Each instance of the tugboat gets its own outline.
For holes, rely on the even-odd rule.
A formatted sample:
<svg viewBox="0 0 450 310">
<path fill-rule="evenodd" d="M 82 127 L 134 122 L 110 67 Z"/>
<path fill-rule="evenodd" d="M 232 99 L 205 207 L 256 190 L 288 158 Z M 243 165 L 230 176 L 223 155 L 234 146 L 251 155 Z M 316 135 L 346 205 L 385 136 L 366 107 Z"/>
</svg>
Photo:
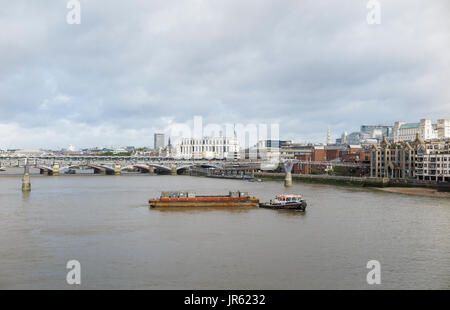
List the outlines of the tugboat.
<svg viewBox="0 0 450 310">
<path fill-rule="evenodd" d="M 259 207 L 263 208 L 276 209 L 290 209 L 294 210 L 305 211 L 307 205 L 306 201 L 302 198 L 302 195 L 296 194 L 298 195 L 290 194 L 285 194 L 283 195 L 277 195 L 275 199 L 270 201 L 269 203 L 261 203 L 260 202 Z"/>
<path fill-rule="evenodd" d="M 234 191 L 236 192 L 231 192 L 227 195 L 198 195 L 193 192 L 162 192 L 160 198 L 149 199 L 149 204 L 151 208 L 162 207 L 256 207 L 259 203 L 259 199 L 251 196 L 246 192 Z"/>
</svg>

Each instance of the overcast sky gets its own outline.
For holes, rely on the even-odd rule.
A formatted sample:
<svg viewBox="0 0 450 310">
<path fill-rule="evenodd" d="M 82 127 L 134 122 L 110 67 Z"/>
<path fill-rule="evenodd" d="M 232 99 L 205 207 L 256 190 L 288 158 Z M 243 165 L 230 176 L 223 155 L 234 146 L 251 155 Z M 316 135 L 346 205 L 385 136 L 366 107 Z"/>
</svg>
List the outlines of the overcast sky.
<svg viewBox="0 0 450 310">
<path fill-rule="evenodd" d="M 280 138 L 298 141 L 325 142 L 328 124 L 335 139 L 340 133 L 358 130 L 361 124 L 393 124 L 395 120 L 417 121 L 421 118 L 450 118 L 450 0 L 381 0 L 381 25 L 368 25 L 366 0 L 313 1 L 263 0 L 237 0 L 143 1 L 133 0 L 121 1 L 81 0 L 81 25 L 70 25 L 66 23 L 67 0 L 49 1 L 0 0 L 0 148 L 62 148 L 72 143 L 76 148 L 112 145 L 152 146 L 154 132 L 167 130 L 171 124 L 192 121 L 194 115 L 203 116 L 203 123 L 280 123 Z"/>
</svg>

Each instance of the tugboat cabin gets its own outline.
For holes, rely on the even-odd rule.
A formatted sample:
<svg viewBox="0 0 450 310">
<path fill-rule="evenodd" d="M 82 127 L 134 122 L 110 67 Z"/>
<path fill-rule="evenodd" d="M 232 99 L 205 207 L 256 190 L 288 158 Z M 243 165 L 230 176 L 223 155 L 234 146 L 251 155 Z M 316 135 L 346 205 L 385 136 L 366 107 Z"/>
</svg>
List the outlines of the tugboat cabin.
<svg viewBox="0 0 450 310">
<path fill-rule="evenodd" d="M 280 203 L 291 203 L 300 202 L 302 199 L 302 195 L 295 194 L 297 195 L 292 194 L 290 195 L 286 194 L 284 195 L 280 195 L 276 196 L 276 201 Z"/>
</svg>

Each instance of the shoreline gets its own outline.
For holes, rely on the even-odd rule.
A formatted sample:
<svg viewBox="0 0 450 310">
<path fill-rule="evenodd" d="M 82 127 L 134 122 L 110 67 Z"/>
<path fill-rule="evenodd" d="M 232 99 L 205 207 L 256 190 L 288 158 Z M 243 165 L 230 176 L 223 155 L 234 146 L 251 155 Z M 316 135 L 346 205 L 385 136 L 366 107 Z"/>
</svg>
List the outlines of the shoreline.
<svg viewBox="0 0 450 310">
<path fill-rule="evenodd" d="M 392 193 L 419 196 L 429 197 L 444 198 L 450 198 L 450 192 L 441 192 L 434 188 L 416 187 L 384 187 L 380 188 L 374 188 L 375 190 Z"/>
<path fill-rule="evenodd" d="M 407 184 L 397 183 L 380 179 L 372 179 L 356 177 L 341 177 L 331 176 L 309 175 L 304 175 L 292 174 L 292 182 L 307 183 L 325 184 L 337 186 L 363 187 L 392 193 L 421 196 L 444 198 L 450 198 L 450 193 L 447 186 L 443 187 L 442 188 L 433 184 L 425 185 Z M 264 180 L 284 181 L 284 173 L 261 173 L 256 175 L 254 175 Z"/>
</svg>

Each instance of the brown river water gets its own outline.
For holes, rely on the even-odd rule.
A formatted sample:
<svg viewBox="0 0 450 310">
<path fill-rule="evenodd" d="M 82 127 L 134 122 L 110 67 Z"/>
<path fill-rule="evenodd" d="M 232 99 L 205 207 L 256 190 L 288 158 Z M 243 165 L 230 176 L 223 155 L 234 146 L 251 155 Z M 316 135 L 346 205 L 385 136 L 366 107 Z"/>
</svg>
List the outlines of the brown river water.
<svg viewBox="0 0 450 310">
<path fill-rule="evenodd" d="M 32 176 L 32 192 L 23 195 L 19 175 L 4 176 L 9 172 L 0 172 L 0 264 L 0 289 L 392 289 L 450 289 L 450 199 L 406 195 L 359 188 L 296 183 L 287 191 L 281 182 L 267 181 L 259 183 L 185 176 L 148 175 L 97 176 L 63 175 L 55 177 L 43 176 Z M 306 213 L 253 208 L 249 209 L 191 209 L 161 210 L 148 208 L 147 200 L 167 190 L 193 190 L 198 193 L 219 194 L 234 190 L 247 191 L 263 200 L 268 200 L 280 193 L 302 193 L 309 204 Z M 66 283 L 66 262 L 73 259 L 81 263 L 81 286 L 71 286 Z M 381 285 L 369 285 L 366 281 L 367 270 L 366 265 L 369 260 L 378 260 L 381 265 Z"/>
</svg>

